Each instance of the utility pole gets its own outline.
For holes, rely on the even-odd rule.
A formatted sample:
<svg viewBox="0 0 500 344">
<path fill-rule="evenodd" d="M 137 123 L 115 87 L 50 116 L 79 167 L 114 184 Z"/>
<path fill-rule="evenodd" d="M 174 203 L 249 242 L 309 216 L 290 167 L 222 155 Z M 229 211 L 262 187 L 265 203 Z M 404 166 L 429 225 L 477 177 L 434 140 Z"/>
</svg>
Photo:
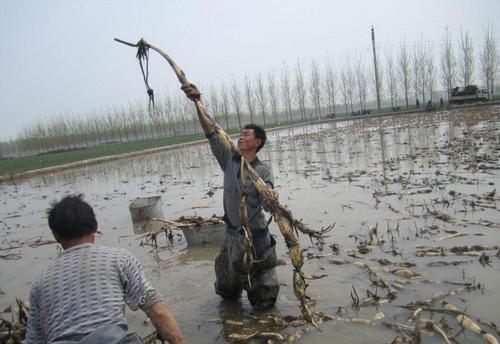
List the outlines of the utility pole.
<svg viewBox="0 0 500 344">
<path fill-rule="evenodd" d="M 375 40 L 375 35 L 373 26 L 372 25 L 371 30 L 372 45 L 373 51 L 374 66 L 375 76 L 375 80 L 376 86 L 375 84 L 376 89 L 377 103 L 378 110 L 380 113 L 381 108 L 380 99 L 379 82 L 378 75 L 378 68 L 376 55 Z"/>
</svg>

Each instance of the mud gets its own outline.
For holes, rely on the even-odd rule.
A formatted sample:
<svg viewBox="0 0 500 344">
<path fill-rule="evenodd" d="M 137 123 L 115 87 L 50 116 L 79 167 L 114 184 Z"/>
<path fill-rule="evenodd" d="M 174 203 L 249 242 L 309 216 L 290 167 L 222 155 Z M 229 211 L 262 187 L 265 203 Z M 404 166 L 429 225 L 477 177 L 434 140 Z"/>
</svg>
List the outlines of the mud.
<svg viewBox="0 0 500 344">
<path fill-rule="evenodd" d="M 309 282 L 308 292 L 316 301 L 316 310 L 338 317 L 320 324 L 322 332 L 303 326 L 279 326 L 267 320 L 269 316 L 282 317 L 300 314 L 292 287 L 292 267 L 282 238 L 275 223 L 270 227 L 278 242 L 278 255 L 286 264 L 278 266 L 278 271 L 282 285 L 279 299 L 275 308 L 267 312 L 254 312 L 244 296 L 239 302 L 223 302 L 213 291 L 213 261 L 218 249 L 213 247 L 188 248 L 181 232 L 175 233 L 173 246 L 162 236 L 158 236 L 159 250 L 141 244 L 143 237 L 133 234 L 128 204 L 137 197 L 162 195 L 164 216 L 175 218 L 184 215 L 222 215 L 222 173 L 207 144 L 202 144 L 53 173 L 13 183 L 0 183 L 0 309 L 14 304 L 16 296 L 27 298 L 31 282 L 39 272 L 56 258 L 59 250 L 51 241 L 45 213 L 50 202 L 70 193 L 84 193 L 88 202 L 94 207 L 99 221 L 98 243 L 127 248 L 142 262 L 151 281 L 167 299 L 179 322 L 188 343 L 225 343 L 255 332 L 276 333 L 297 343 L 330 343 L 335 335 L 335 343 L 389 343 L 400 333 L 383 324 L 399 323 L 411 324 L 412 309 L 397 307 L 432 298 L 435 294 L 463 288 L 464 292 L 444 298 L 474 319 L 500 324 L 500 261 L 498 249 L 476 251 L 478 245 L 500 246 L 500 164 L 500 106 L 430 113 L 326 123 L 270 132 L 267 147 L 258 155 L 273 168 L 281 203 L 288 205 L 294 215 L 314 229 L 336 224 L 321 252 L 305 237 L 301 235 L 301 246 L 307 248 L 304 270 L 306 274 L 328 276 Z M 385 298 L 387 290 L 373 285 L 373 272 L 389 284 L 398 286 L 397 295 L 387 303 L 364 300 L 372 293 Z M 133 329 L 145 336 L 153 330 L 143 313 L 127 311 L 127 317 Z M 424 312 L 423 317 L 447 321 L 451 332 L 459 327 L 454 315 Z M 482 343 L 482 337 L 467 329 L 456 339 L 460 342 Z M 358 292 L 361 308 L 353 307 L 352 289 Z M 422 339 L 430 343 L 442 342 L 442 338 L 436 335 Z M 372 322 L 344 321 L 351 318 L 372 320 Z M 492 327 L 483 326 L 484 330 L 497 336 Z M 443 309 L 439 301 L 432 306 Z M 396 272 L 405 269 L 415 274 Z M 369 230 L 377 227 L 376 236 Z M 420 254 L 433 251 L 439 254 Z"/>
</svg>

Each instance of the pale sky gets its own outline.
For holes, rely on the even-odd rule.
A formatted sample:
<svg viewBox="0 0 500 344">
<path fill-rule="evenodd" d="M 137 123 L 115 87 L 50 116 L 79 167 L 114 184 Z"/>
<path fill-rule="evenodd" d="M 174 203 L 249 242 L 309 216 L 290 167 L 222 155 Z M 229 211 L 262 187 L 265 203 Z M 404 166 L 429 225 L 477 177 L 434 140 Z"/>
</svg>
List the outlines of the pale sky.
<svg viewBox="0 0 500 344">
<path fill-rule="evenodd" d="M 500 36 L 500 0 L 421 0 L 417 1 L 395 0 L 310 0 L 306 1 L 292 0 L 142 0 L 0 0 L 0 41 L 2 45 L 0 57 L 0 140 L 14 139 L 24 125 L 37 119 L 62 114 L 70 116 L 95 110 L 102 106 L 125 104 L 129 101 L 147 101 L 143 82 L 133 49 L 114 42 L 113 37 L 135 42 L 142 37 L 169 54 L 184 70 L 191 81 L 203 85 L 230 80 L 233 74 L 239 81 L 246 75 L 252 78 L 259 72 L 279 71 L 285 63 L 292 67 L 299 60 L 308 63 L 313 59 L 323 62 L 328 55 L 334 64 L 342 64 L 347 53 L 370 53 L 370 27 L 374 25 L 377 43 L 397 45 L 402 38 L 412 42 L 423 39 L 439 45 L 447 25 L 456 39 L 461 29 L 470 33 L 474 44 L 481 45 L 484 28 L 489 22 L 495 25 L 497 43 Z M 179 84 L 169 66 L 155 53 L 151 51 L 150 70 L 150 85 L 158 94 L 168 88 L 171 93 L 178 90 Z"/>
</svg>

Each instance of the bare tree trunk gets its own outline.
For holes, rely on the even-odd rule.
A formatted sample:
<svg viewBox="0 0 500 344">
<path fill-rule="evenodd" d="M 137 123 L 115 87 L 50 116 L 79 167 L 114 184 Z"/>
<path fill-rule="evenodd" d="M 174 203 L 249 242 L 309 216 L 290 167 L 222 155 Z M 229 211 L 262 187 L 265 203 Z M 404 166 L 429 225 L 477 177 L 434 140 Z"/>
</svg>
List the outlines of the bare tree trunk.
<svg viewBox="0 0 500 344">
<path fill-rule="evenodd" d="M 132 104 L 134 103 L 129 102 L 129 115 L 131 118 L 132 123 L 133 121 L 133 126 L 135 133 L 135 140 L 136 142 L 140 141 L 143 137 L 145 129 L 145 128 L 142 111 L 138 111 L 137 107 Z"/>
<path fill-rule="evenodd" d="M 348 84 L 347 93 L 349 100 L 350 108 L 352 114 L 354 111 L 354 107 L 353 96 L 355 84 L 355 78 L 353 70 L 349 60 L 348 58 L 347 65 L 347 80 Z"/>
<path fill-rule="evenodd" d="M 116 125 L 114 116 L 115 112 L 111 112 L 111 110 L 107 115 L 105 119 L 106 123 L 106 127 L 111 131 L 112 137 L 112 141 L 115 142 L 119 141 L 119 127 Z M 118 132 L 118 136 L 115 136 L 114 131 L 115 133 L 115 128 Z M 81 128 L 79 131 L 81 132 Z"/>
<path fill-rule="evenodd" d="M 156 107 L 151 107 L 147 109 L 147 113 L 149 117 L 150 121 L 151 130 L 150 131 L 150 139 L 158 138 L 160 137 L 159 127 L 160 125 L 160 118 L 159 105 L 158 103 Z"/>
<path fill-rule="evenodd" d="M 256 80 L 256 93 L 257 103 L 263 118 L 263 123 L 264 127 L 266 125 L 267 105 L 267 98 L 265 93 L 265 89 L 262 75 L 263 74 L 259 73 Z"/>
<path fill-rule="evenodd" d="M 386 81 L 389 92 L 391 105 L 391 109 L 394 109 L 397 105 L 397 101 L 398 95 L 397 90 L 396 75 L 394 65 L 394 61 L 393 56 L 391 51 L 390 51 L 385 55 L 386 61 L 387 80 Z"/>
<path fill-rule="evenodd" d="M 96 115 L 93 111 L 89 117 L 89 126 L 90 124 L 89 131 L 93 141 L 92 144 L 94 146 L 98 145 L 97 146 L 101 144 L 101 138 L 99 134 L 99 124 L 97 120 Z"/>
<path fill-rule="evenodd" d="M 170 131 L 170 136 L 174 137 L 176 135 L 175 134 L 173 126 L 173 107 L 172 100 L 171 96 L 167 93 L 165 96 L 163 103 L 164 111 L 164 130 L 165 136 L 168 136 L 168 132 Z"/>
<path fill-rule="evenodd" d="M 428 60 L 427 55 L 427 50 L 424 44 L 423 38 L 422 36 L 421 42 L 417 51 L 417 57 L 419 61 L 418 66 L 420 69 L 419 73 L 420 75 L 420 91 L 423 103 L 425 104 L 427 101 L 427 88 L 429 81 L 429 76 L 426 71 L 427 61 Z"/>
<path fill-rule="evenodd" d="M 474 53 L 471 39 L 469 35 L 468 30 L 464 35 L 461 31 L 460 42 L 460 49 L 461 51 L 459 68 L 460 72 L 460 80 L 463 86 L 472 85 L 473 81 L 474 64 L 473 57 Z"/>
<path fill-rule="evenodd" d="M 246 105 L 250 116 L 250 119 L 251 123 L 255 123 L 254 119 L 255 107 L 255 99 L 251 83 L 248 77 L 246 76 L 245 75 L 244 82 L 244 92 Z"/>
<path fill-rule="evenodd" d="M 267 74 L 267 88 L 269 95 L 269 100 L 271 107 L 274 119 L 276 125 L 278 125 L 279 121 L 278 120 L 278 95 L 275 78 L 274 74 L 273 74 L 269 72 Z"/>
<path fill-rule="evenodd" d="M 174 129 L 176 132 L 176 134 L 180 133 L 181 129 L 184 132 L 181 134 L 187 134 L 187 129 L 186 125 L 183 110 L 184 112 L 183 105 L 183 100 L 177 97 L 175 98 L 174 99 L 174 106 L 175 122 Z M 182 129 L 177 128 L 180 125 L 182 125 Z"/>
<path fill-rule="evenodd" d="M 190 120 L 192 116 L 190 116 L 191 112 L 191 108 L 190 104 L 187 99 L 183 99 L 185 100 L 181 100 L 180 104 L 181 108 L 181 114 L 182 118 L 183 130 L 184 130 L 183 135 L 188 135 L 190 131 L 188 120 L 188 117 Z"/>
<path fill-rule="evenodd" d="M 336 75 L 333 69 L 328 60 L 326 64 L 326 68 L 325 89 L 328 102 L 329 114 L 334 116 L 336 112 L 336 105 L 335 103 L 337 90 L 336 81 Z"/>
<path fill-rule="evenodd" d="M 357 87 L 357 91 L 358 95 L 360 111 L 362 112 L 365 108 L 366 99 L 367 91 L 367 79 L 366 75 L 365 66 L 361 59 L 360 55 L 355 63 L 354 69 L 355 81 Z"/>
<path fill-rule="evenodd" d="M 289 118 L 289 122 L 291 123 L 293 122 L 292 115 L 292 97 L 290 81 L 287 68 L 285 64 L 282 70 L 280 82 L 282 101 L 284 108 L 285 115 L 286 114 L 288 114 Z"/>
<path fill-rule="evenodd" d="M 240 130 L 242 129 L 241 116 L 241 95 L 240 90 L 236 81 L 233 76 L 232 80 L 230 93 L 233 109 L 237 116 L 239 129 Z"/>
<path fill-rule="evenodd" d="M 348 71 L 344 68 L 341 73 L 341 86 L 340 90 L 343 98 L 344 100 L 345 111 L 346 115 L 349 111 L 348 110 L 349 84 L 349 80 Z"/>
<path fill-rule="evenodd" d="M 211 111 L 213 115 L 213 118 L 218 122 L 222 122 L 217 118 L 221 116 L 220 111 L 221 113 L 220 108 L 221 108 L 218 96 L 217 88 L 213 85 L 212 84 L 209 91 L 209 95 L 211 107 Z"/>
<path fill-rule="evenodd" d="M 222 114 L 224 117 L 226 126 L 226 130 L 229 131 L 229 97 L 227 87 L 225 83 L 223 82 L 220 87 L 219 91 L 221 98 L 221 108 Z"/>
<path fill-rule="evenodd" d="M 452 44 L 452 37 L 451 33 L 446 26 L 445 33 L 443 40 L 441 55 L 441 63 L 440 78 L 441 84 L 447 91 L 447 99 L 449 104 L 451 98 L 451 89 L 455 86 L 456 80 L 456 60 Z"/>
<path fill-rule="evenodd" d="M 410 64 L 410 58 L 407 47 L 405 41 L 400 43 L 400 49 L 398 57 L 398 76 L 399 82 L 403 90 L 405 98 L 406 108 L 409 109 L 409 94 L 411 81 Z"/>
<path fill-rule="evenodd" d="M 311 69 L 310 90 L 310 94 L 312 102 L 315 112 L 316 118 L 321 119 L 321 101 L 322 97 L 321 86 L 321 81 L 319 69 L 318 64 L 313 60 L 311 64 Z"/>
<path fill-rule="evenodd" d="M 497 51 L 496 46 L 495 33 L 494 28 L 492 23 L 489 23 L 487 27 L 484 30 L 484 44 L 483 49 L 481 53 L 480 59 L 481 73 L 482 78 L 487 88 L 488 94 L 488 98 L 493 101 L 494 91 L 494 78 L 498 71 L 499 67 L 500 60 Z"/>
<path fill-rule="evenodd" d="M 426 51 L 425 68 L 425 72 L 424 72 L 427 77 L 426 80 L 426 87 L 428 91 L 429 99 L 432 103 L 433 99 L 433 94 L 436 81 L 436 70 L 432 53 L 431 46 L 428 46 L 427 50 Z"/>
<path fill-rule="evenodd" d="M 299 108 L 302 122 L 306 121 L 306 109 L 305 105 L 306 99 L 306 92 L 304 79 L 301 65 L 299 61 L 298 61 L 295 75 L 295 79 L 294 98 L 297 104 L 298 110 Z"/>
<path fill-rule="evenodd" d="M 412 64 L 413 72 L 413 78 L 412 78 L 414 94 L 415 94 L 415 99 L 417 108 L 418 108 L 420 103 L 419 99 L 420 94 L 422 87 L 422 77 L 421 72 L 422 68 L 420 64 L 421 64 L 421 61 L 419 55 L 418 47 L 415 46 L 414 49 L 412 58 L 413 66 Z M 420 99 L 420 100 L 424 101 L 421 98 Z"/>
</svg>

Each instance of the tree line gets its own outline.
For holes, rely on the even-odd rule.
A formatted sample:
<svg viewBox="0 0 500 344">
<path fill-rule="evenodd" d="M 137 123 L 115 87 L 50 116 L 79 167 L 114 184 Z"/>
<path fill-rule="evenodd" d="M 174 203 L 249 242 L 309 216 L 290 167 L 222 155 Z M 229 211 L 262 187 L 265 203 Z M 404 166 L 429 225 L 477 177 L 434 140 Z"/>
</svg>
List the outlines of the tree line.
<svg viewBox="0 0 500 344">
<path fill-rule="evenodd" d="M 447 27 L 438 46 L 423 39 L 410 43 L 404 40 L 394 44 L 376 45 L 376 65 L 369 50 L 348 54 L 334 65 L 332 57 L 328 57 L 323 61 L 313 60 L 307 65 L 299 61 L 291 66 L 284 64 L 279 72 L 259 73 L 252 78 L 247 75 L 240 80 L 233 76 L 230 80 L 200 88 L 204 91 L 203 98 L 208 110 L 226 130 L 237 129 L 249 122 L 270 126 L 330 118 L 340 114 L 347 115 L 362 113 L 373 106 L 377 87 L 384 106 L 394 110 L 414 108 L 417 103 L 423 104 L 436 101 L 435 96 L 443 97 L 438 88 L 445 91 L 443 96 L 449 101 L 452 88 L 477 83 L 488 92 L 489 98 L 494 99 L 495 77 L 498 72 L 499 59 L 493 23 L 484 27 L 482 43 L 473 45 L 469 32 L 460 31 L 456 38 Z M 106 106 L 90 112 L 74 115 L 61 114 L 47 118 L 42 118 L 26 123 L 14 141 L 0 143 L 0 158 L 34 155 L 74 149 L 80 149 L 112 143 L 127 143 L 168 138 L 201 132 L 192 104 L 179 92 L 174 96 L 167 91 L 156 102 L 155 107 L 147 107 L 141 102 L 132 102 L 119 106 Z M 378 73 L 378 84 L 375 79 L 375 67 Z"/>
</svg>

